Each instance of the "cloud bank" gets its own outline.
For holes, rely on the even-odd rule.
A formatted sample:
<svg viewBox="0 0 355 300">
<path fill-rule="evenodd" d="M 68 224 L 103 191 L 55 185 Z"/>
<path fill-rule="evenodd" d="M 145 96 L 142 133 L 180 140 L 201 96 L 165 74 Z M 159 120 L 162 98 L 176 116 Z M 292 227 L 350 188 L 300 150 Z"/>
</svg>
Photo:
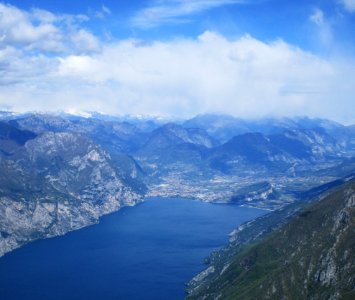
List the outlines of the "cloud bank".
<svg viewBox="0 0 355 300">
<path fill-rule="evenodd" d="M 56 32 L 61 36 L 59 40 L 63 46 L 72 41 L 72 35 L 66 38 L 61 27 L 56 26 L 56 22 L 49 22 L 55 27 L 49 30 L 41 29 L 46 23 L 25 23 L 31 18 L 27 17 L 23 23 L 39 33 L 29 35 L 35 38 L 15 40 L 7 37 L 1 42 L 0 53 L 0 107 L 16 111 L 41 110 L 88 111 L 93 110 L 111 114 L 144 114 L 181 117 L 188 117 L 196 114 L 208 112 L 227 113 L 246 118 L 254 118 L 269 115 L 283 116 L 306 115 L 331 118 L 340 121 L 355 122 L 353 114 L 355 88 L 353 81 L 355 70 L 353 62 L 347 60 L 346 64 L 336 60 L 322 58 L 280 40 L 266 43 L 248 35 L 231 40 L 217 33 L 208 31 L 193 39 L 183 38 L 162 42 L 145 43 L 137 40 L 123 40 L 108 44 L 103 43 L 94 37 L 99 46 L 93 51 L 88 51 L 92 48 L 84 45 L 85 51 L 79 51 L 75 48 L 48 55 L 29 50 L 58 40 Z M 75 36 L 85 35 L 90 32 L 76 24 Z"/>
</svg>

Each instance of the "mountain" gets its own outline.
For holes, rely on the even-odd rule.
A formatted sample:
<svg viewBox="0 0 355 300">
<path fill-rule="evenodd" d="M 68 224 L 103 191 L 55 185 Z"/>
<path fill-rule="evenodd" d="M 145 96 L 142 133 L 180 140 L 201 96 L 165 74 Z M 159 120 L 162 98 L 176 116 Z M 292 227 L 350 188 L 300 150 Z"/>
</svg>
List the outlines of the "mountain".
<svg viewBox="0 0 355 300">
<path fill-rule="evenodd" d="M 188 143 L 203 147 L 210 148 L 214 146 L 214 142 L 208 134 L 202 129 L 196 128 L 192 128 L 186 129 L 179 125 L 173 123 L 169 123 L 160 127 L 152 132 L 150 138 L 144 146 L 145 151 L 151 151 L 157 149 L 162 149 L 178 144 Z"/>
<path fill-rule="evenodd" d="M 20 145 L 26 144 L 25 143 L 25 142 L 36 137 L 36 134 L 30 131 L 26 130 L 20 130 L 4 122 L 0 122 L 0 140 L 11 140 Z"/>
<path fill-rule="evenodd" d="M 226 115 L 204 114 L 206 115 L 199 115 L 184 122 L 183 125 L 186 128 L 202 128 L 210 135 L 221 143 L 225 143 L 226 142 L 235 136 L 247 133 L 257 132 L 266 135 L 281 134 L 287 131 L 310 130 L 322 130 L 335 138 L 342 139 L 346 138 L 350 131 L 347 127 L 336 122 L 324 119 L 303 117 L 287 118 L 264 118 L 252 120 L 245 120 Z"/>
<path fill-rule="evenodd" d="M 340 143 L 321 128 L 309 129 L 284 129 L 283 133 L 266 134 L 258 132 L 250 132 L 238 135 L 224 143 L 219 145 L 205 130 L 197 128 L 187 128 L 171 123 L 158 128 L 151 133 L 146 143 L 133 155 L 149 173 L 155 173 L 158 168 L 161 174 L 167 174 L 171 171 L 184 166 L 188 169 L 196 167 L 195 172 L 202 172 L 208 175 L 215 173 L 219 173 L 231 175 L 250 174 L 257 172 L 289 172 L 293 173 L 298 170 L 309 169 L 311 164 L 330 159 L 338 159 L 346 149 Z M 199 123 L 190 121 L 190 125 L 199 125 Z"/>
<path fill-rule="evenodd" d="M 0 120 L 6 121 L 6 120 L 10 119 L 15 118 L 17 114 L 10 111 L 0 111 Z"/>
<path fill-rule="evenodd" d="M 51 131 L 56 132 L 65 131 L 69 128 L 71 124 L 70 120 L 54 115 L 47 114 L 31 113 L 21 115 L 8 121 L 9 124 L 20 129 L 25 130 L 29 130 L 38 134 L 42 133 L 46 131 Z"/>
<path fill-rule="evenodd" d="M 213 254 L 208 269 L 198 275 L 190 282 L 188 299 L 339 299 L 353 299 L 355 295 L 355 263 L 354 259 L 355 242 L 354 238 L 355 222 L 355 181 L 353 176 L 339 182 L 312 191 L 313 195 L 320 194 L 312 200 L 295 204 L 243 225 L 233 233 L 230 246 Z"/>
<path fill-rule="evenodd" d="M 276 196 L 263 198 L 258 201 L 246 201 L 247 197 L 237 202 L 238 204 L 271 209 L 276 209 L 295 200 L 294 192 L 311 188 L 324 182 L 328 182 L 355 170 L 355 165 L 351 161 L 355 153 L 350 149 L 351 136 L 345 126 L 334 122 L 322 119 L 296 118 L 241 120 L 230 116 L 218 115 L 201 115 L 180 124 L 171 123 L 162 126 L 153 131 L 145 144 L 132 155 L 146 174 L 145 181 L 148 187 L 148 195 L 174 197 L 178 196 L 218 202 L 230 202 L 238 196 L 240 188 L 257 185 L 260 181 L 266 181 L 273 185 Z M 199 139 L 194 138 L 192 132 L 198 128 Z"/>
<path fill-rule="evenodd" d="M 118 164 L 110 154 L 85 136 L 77 133 L 47 131 L 37 134 L 19 129 L 8 124 L 0 126 L 1 144 L 15 142 L 18 147 L 12 147 L 12 152 L 0 153 L 0 256 L 18 247 L 36 239 L 56 236 L 98 222 L 99 217 L 105 214 L 113 212 L 126 205 L 132 205 L 140 201 L 144 192 L 144 185 L 135 181 L 137 174 L 134 170 L 123 170 L 127 166 Z M 123 177 L 122 174 L 131 174 L 130 178 Z"/>
<path fill-rule="evenodd" d="M 230 203 L 239 205 L 243 206 L 246 205 L 251 207 L 255 207 L 262 208 L 264 203 L 268 203 L 267 208 L 273 207 L 273 203 L 276 207 L 287 202 L 287 199 L 283 199 L 281 193 L 270 183 L 266 181 L 255 183 L 241 188 L 234 192 L 233 196 L 231 198 Z"/>
<path fill-rule="evenodd" d="M 114 150 L 115 152 L 126 153 L 133 151 L 140 147 L 145 141 L 147 137 L 147 133 L 139 129 L 131 123 L 118 121 L 108 121 L 99 119 L 68 115 L 66 116 L 62 114 L 60 115 L 39 114 L 29 114 L 9 121 L 10 124 L 20 129 L 28 129 L 38 134 L 46 131 L 59 132 L 68 132 L 79 133 L 87 136 L 108 150 Z"/>
<path fill-rule="evenodd" d="M 177 167 L 183 174 L 184 170 L 190 170 L 192 167 L 195 172 L 199 172 L 199 168 L 204 164 L 203 159 L 210 148 L 212 148 L 215 144 L 214 140 L 202 129 L 196 128 L 192 128 L 186 129 L 179 125 L 171 123 L 161 126 L 152 132 L 147 141 L 134 155 L 137 160 L 148 172 L 152 173 L 159 172 L 159 174 L 166 174 L 172 171 L 176 171 Z"/>
<path fill-rule="evenodd" d="M 211 166 L 218 169 L 223 172 L 231 172 L 242 167 L 245 168 L 246 165 L 250 165 L 264 167 L 270 167 L 278 161 L 278 168 L 282 168 L 282 164 L 288 162 L 292 163 L 292 157 L 282 149 L 274 145 L 267 137 L 260 133 L 248 133 L 236 136 L 226 143 L 214 149 L 211 159 Z"/>
<path fill-rule="evenodd" d="M 14 127 L 4 122 L 0 122 L 0 152 L 4 155 L 9 155 L 14 152 L 17 148 L 24 145 L 27 141 L 36 137 L 36 134 L 30 131 L 26 130 L 21 130 Z"/>
<path fill-rule="evenodd" d="M 246 133 L 241 135 L 237 135 L 227 142 L 213 149 L 209 158 L 211 167 L 228 174 L 244 171 L 248 172 L 257 170 L 260 172 L 284 172 L 288 171 L 292 173 L 301 168 L 307 168 L 311 165 L 325 161 L 338 160 L 338 158 L 343 156 L 346 149 L 331 136 L 320 129 L 301 129 L 297 130 L 287 130 L 282 133 L 267 135 L 258 132 Z"/>
<path fill-rule="evenodd" d="M 189 198 L 276 210 L 296 201 L 301 193 L 322 183 L 326 183 L 355 170 L 355 137 L 353 129 L 328 120 L 301 118 L 242 120 L 231 116 L 215 115 L 201 115 L 185 122 L 174 122 L 157 118 L 133 117 L 114 117 L 93 113 L 76 116 L 64 113 L 52 114 L 31 113 L 15 114 L 6 112 L 0 115 L 0 230 L 0 255 L 35 239 L 53 236 L 97 222 L 101 215 L 138 202 L 145 196 L 161 196 Z"/>
</svg>

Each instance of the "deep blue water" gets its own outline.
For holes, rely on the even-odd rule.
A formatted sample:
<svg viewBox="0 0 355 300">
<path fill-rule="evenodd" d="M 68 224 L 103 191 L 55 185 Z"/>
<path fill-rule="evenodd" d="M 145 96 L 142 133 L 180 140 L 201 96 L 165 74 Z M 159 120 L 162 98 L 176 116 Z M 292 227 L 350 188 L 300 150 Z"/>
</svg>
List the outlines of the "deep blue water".
<svg viewBox="0 0 355 300">
<path fill-rule="evenodd" d="M 265 213 L 265 211 L 224 204 L 213 204 L 181 199 L 150 198 L 143 203 L 134 207 L 124 208 L 116 213 L 103 217 L 99 224 L 69 233 L 64 236 L 34 242 L 0 258 L 0 299 L 31 299 L 35 300 L 46 299 L 137 299 L 141 300 L 158 299 L 183 299 L 185 295 L 185 283 L 205 267 L 203 260 L 213 250 L 225 245 L 228 240 L 228 233 L 243 222 Z"/>
</svg>

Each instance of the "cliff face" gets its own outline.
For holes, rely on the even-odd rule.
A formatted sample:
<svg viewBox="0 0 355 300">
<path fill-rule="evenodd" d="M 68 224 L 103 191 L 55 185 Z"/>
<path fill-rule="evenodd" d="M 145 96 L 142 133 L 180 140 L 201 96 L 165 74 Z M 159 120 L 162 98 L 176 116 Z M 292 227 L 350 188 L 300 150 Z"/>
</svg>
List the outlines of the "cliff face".
<svg viewBox="0 0 355 300">
<path fill-rule="evenodd" d="M 36 239 L 56 236 L 97 222 L 100 216 L 116 211 L 122 206 L 133 205 L 141 200 L 141 194 L 132 186 L 128 185 L 121 176 L 120 166 L 113 163 L 110 155 L 96 144 L 80 134 L 61 132 L 45 132 L 37 136 L 34 135 L 24 143 L 19 143 L 8 135 L 0 141 L 0 148 L 4 149 L 11 144 L 12 153 L 6 152 L 6 155 L 0 155 L 0 256 L 18 247 Z"/>
<path fill-rule="evenodd" d="M 150 119 L 124 119 L 94 114 L 90 119 L 66 114 L 54 115 L 30 113 L 21 115 L 0 112 L 0 256 L 12 249 L 38 238 L 53 236 L 97 222 L 99 216 L 117 210 L 124 205 L 132 205 L 141 200 L 142 195 L 194 198 L 205 201 L 226 202 L 272 210 L 278 210 L 288 204 L 298 200 L 303 191 L 353 172 L 355 168 L 353 132 L 344 126 L 325 120 L 309 119 L 265 120 L 261 122 L 243 122 L 227 116 L 214 116 L 200 117 L 184 124 L 167 124 Z M 254 226 L 255 233 L 267 232 Z"/>
<path fill-rule="evenodd" d="M 209 268 L 190 281 L 188 299 L 354 299 L 355 291 L 355 181 L 352 180 L 335 189 L 316 203 L 304 207 L 296 213 L 284 224 L 257 242 L 248 243 L 237 250 L 238 244 L 234 244 L 215 255 Z M 241 228 L 239 233 L 235 232 L 232 243 L 236 241 L 243 230 Z"/>
</svg>

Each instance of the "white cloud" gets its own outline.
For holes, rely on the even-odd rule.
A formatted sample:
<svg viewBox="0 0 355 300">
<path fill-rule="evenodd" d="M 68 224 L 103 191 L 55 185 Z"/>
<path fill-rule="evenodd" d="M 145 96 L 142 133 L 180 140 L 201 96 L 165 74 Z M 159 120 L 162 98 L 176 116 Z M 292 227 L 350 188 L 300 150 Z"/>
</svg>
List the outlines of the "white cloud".
<svg viewBox="0 0 355 300">
<path fill-rule="evenodd" d="M 8 73 L 5 78 L 21 79 L 5 83 L 0 88 L 0 106 L 9 107 L 9 104 L 15 110 L 95 110 L 113 114 L 151 114 L 179 116 L 188 116 L 205 112 L 222 112 L 244 117 L 257 117 L 270 114 L 287 116 L 298 115 L 322 116 L 342 120 L 353 118 L 355 86 L 351 83 L 354 76 L 354 64 L 348 63 L 344 66 L 338 62 L 323 59 L 288 44 L 280 40 L 270 43 L 265 43 L 247 35 L 235 40 L 229 40 L 218 34 L 211 32 L 207 32 L 195 39 L 178 39 L 167 42 L 157 42 L 145 44 L 132 40 L 125 40 L 118 43 L 103 46 L 100 52 L 82 55 L 71 55 L 60 58 L 48 58 L 40 57 L 29 59 L 9 50 L 8 57 L 2 61 L 12 62 L 4 67 Z"/>
<path fill-rule="evenodd" d="M 56 41 L 52 45 L 57 45 L 60 41 L 60 34 L 58 29 L 53 25 L 49 23 L 41 23 L 35 26 L 31 22 L 29 14 L 12 6 L 3 4 L 0 3 L 0 34 L 2 38 L 1 44 L 13 44 L 30 45 L 34 45 L 40 40 L 47 40 Z M 36 15 L 38 12 L 36 10 Z"/>
<path fill-rule="evenodd" d="M 350 12 L 355 12 L 355 0 L 340 0 L 340 3 L 342 3 L 345 9 Z"/>
<path fill-rule="evenodd" d="M 78 28 L 79 24 L 88 18 L 83 15 L 56 15 L 48 11 L 39 9 L 34 9 L 30 11 L 25 11 L 10 5 L 0 3 L 0 48 L 9 45 L 25 50 L 36 50 L 56 52 L 73 52 L 77 51 L 82 52 L 97 50 L 99 41 L 89 32 L 81 28 Z"/>
<path fill-rule="evenodd" d="M 97 51 L 100 47 L 100 45 L 98 39 L 92 34 L 86 30 L 84 29 L 78 29 L 71 33 L 70 37 L 72 41 L 77 48 L 79 49 L 83 49 L 86 51 Z"/>
<path fill-rule="evenodd" d="M 169 115 L 183 117 L 205 112 L 221 112 L 243 117 L 256 117 L 273 114 L 286 116 L 299 115 L 308 115 L 355 121 L 353 116 L 355 87 L 353 83 L 355 63 L 348 59 L 345 65 L 337 60 L 322 58 L 280 40 L 266 43 L 247 35 L 234 40 L 229 40 L 219 34 L 208 31 L 196 38 L 183 38 L 162 42 L 145 43 L 135 40 L 125 40 L 105 45 L 84 27 L 87 16 L 57 15 L 47 11 L 35 9 L 28 12 L 9 5 L 0 4 L 0 107 L 17 111 L 36 110 L 95 110 L 112 114 L 148 114 Z M 217 5 L 217 1 L 175 1 L 170 2 L 185 7 L 185 16 Z M 322 33 L 328 24 L 322 10 L 315 10 L 310 19 Z M 167 17 L 173 19 L 184 15 L 181 11 Z"/>
<path fill-rule="evenodd" d="M 246 3 L 248 0 L 162 0 L 158 1 L 154 1 L 152 5 L 139 11 L 131 20 L 132 24 L 137 27 L 146 28 L 154 27 L 163 24 L 170 23 L 185 22 L 189 21 L 186 17 L 193 15 L 212 8 L 221 6 L 229 4 L 242 3 Z"/>
</svg>

